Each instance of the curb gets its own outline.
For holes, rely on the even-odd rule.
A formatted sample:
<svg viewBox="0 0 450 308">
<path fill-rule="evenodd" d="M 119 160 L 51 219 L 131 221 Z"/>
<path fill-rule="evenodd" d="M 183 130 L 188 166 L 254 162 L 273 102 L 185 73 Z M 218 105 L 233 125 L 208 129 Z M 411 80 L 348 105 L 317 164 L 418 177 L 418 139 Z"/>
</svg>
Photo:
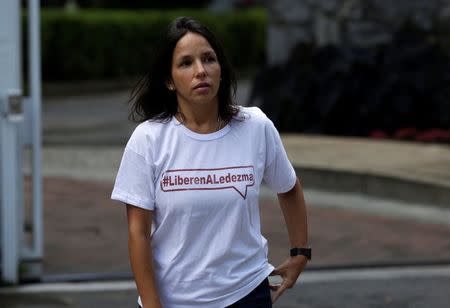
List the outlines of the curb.
<svg viewBox="0 0 450 308">
<path fill-rule="evenodd" d="M 346 171 L 339 171 L 327 169 L 304 167 L 295 167 L 296 172 L 305 184 L 305 188 L 309 188 L 328 191 L 332 192 L 361 194 L 373 197 L 385 199 L 392 199 L 415 204 L 428 204 L 443 208 L 450 209 L 450 188 L 442 185 L 425 183 L 390 176 Z"/>
</svg>

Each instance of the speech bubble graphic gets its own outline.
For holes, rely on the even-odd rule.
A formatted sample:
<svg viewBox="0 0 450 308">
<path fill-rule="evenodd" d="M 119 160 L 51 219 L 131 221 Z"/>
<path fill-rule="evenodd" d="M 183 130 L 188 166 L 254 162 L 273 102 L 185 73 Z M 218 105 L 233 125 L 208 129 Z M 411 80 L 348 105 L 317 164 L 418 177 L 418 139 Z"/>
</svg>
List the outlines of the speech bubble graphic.
<svg viewBox="0 0 450 308">
<path fill-rule="evenodd" d="M 253 186 L 255 182 L 254 167 L 252 166 L 235 166 L 233 167 L 214 168 L 202 169 L 175 169 L 165 171 L 160 181 L 161 190 L 165 192 L 192 190 L 211 190 L 232 189 L 236 190 L 245 200 L 247 193 L 248 186 Z"/>
</svg>

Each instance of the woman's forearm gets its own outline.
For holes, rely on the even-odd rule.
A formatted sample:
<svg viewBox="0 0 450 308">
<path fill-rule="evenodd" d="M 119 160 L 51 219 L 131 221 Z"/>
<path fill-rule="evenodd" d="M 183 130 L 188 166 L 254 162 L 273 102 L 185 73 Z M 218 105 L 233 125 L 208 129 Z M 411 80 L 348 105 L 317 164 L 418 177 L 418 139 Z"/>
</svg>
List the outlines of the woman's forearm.
<svg viewBox="0 0 450 308">
<path fill-rule="evenodd" d="M 289 192 L 278 194 L 279 203 L 286 223 L 291 247 L 304 247 L 308 246 L 308 239 L 307 216 L 305 203 L 302 188 L 299 180 L 297 179 L 295 186 Z"/>
<path fill-rule="evenodd" d="M 290 242 L 292 248 L 297 247 L 299 248 L 308 246 L 307 217 L 306 212 L 306 208 L 301 185 L 299 180 L 297 179 L 293 188 L 288 192 L 278 194 L 279 203 L 283 213 L 287 228 Z M 277 285 L 272 285 L 273 294 L 272 295 L 272 303 L 276 302 L 279 297 L 283 294 L 286 289 L 292 288 L 306 265 L 307 261 L 306 256 L 300 255 L 289 257 L 286 261 L 275 269 L 270 275 L 278 275 L 282 277 L 282 283 Z"/>
<path fill-rule="evenodd" d="M 158 308 L 162 307 L 159 298 L 157 288 L 154 277 L 152 257 L 152 253 L 149 236 L 142 234 L 129 234 L 128 239 L 128 246 L 131 266 L 140 297 L 144 308 Z"/>
</svg>

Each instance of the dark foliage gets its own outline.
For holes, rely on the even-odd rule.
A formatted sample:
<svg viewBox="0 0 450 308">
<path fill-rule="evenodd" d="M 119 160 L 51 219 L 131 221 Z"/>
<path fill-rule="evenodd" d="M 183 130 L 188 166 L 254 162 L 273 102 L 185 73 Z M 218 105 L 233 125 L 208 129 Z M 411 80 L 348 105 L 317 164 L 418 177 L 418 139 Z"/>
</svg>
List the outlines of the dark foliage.
<svg viewBox="0 0 450 308">
<path fill-rule="evenodd" d="M 207 5 L 211 1 L 207 0 L 173 0 L 169 1 L 163 0 L 135 0 L 131 1 L 127 0 L 76 0 L 76 4 L 81 8 L 99 8 L 122 9 L 160 9 L 165 8 L 170 9 L 183 7 L 186 8 L 201 8 Z M 44 7 L 48 7 L 59 8 L 64 6 L 67 1 L 63 0 L 41 0 L 41 5 Z"/>
<path fill-rule="evenodd" d="M 170 10 L 93 10 L 89 9 L 70 12 L 60 10 L 46 9 L 41 11 L 42 80 L 55 82 L 79 80 L 109 80 L 133 78 L 144 75 L 151 62 L 151 55 L 160 33 L 164 31 L 172 20 L 179 16 L 191 16 L 208 26 L 217 37 L 224 47 L 231 63 L 239 70 L 244 71 L 257 66 L 264 62 L 265 52 L 266 14 L 264 10 L 257 9 L 240 11 L 234 13 L 214 14 L 205 10 L 188 9 Z M 27 30 L 27 19 L 24 13 L 22 29 Z M 27 48 L 27 36 L 23 35 L 23 46 Z"/>
<path fill-rule="evenodd" d="M 354 136 L 392 136 L 415 139 L 420 132 L 439 132 L 431 141 L 450 141 L 450 58 L 435 44 L 427 41 L 425 36 L 400 31 L 389 44 L 370 49 L 330 46 L 319 48 L 303 44 L 298 45 L 287 62 L 282 65 L 263 68 L 254 81 L 251 104 L 260 106 L 282 131 Z"/>
</svg>

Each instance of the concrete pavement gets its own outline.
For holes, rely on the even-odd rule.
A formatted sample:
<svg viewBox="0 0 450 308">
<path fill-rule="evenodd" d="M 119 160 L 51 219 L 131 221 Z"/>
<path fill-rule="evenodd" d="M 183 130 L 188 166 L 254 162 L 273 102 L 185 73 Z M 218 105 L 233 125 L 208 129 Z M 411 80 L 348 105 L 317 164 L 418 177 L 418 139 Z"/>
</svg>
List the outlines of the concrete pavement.
<svg viewBox="0 0 450 308">
<path fill-rule="evenodd" d="M 418 307 L 426 307 L 447 308 L 449 301 L 448 289 L 450 285 L 450 266 L 442 267 L 388 269 L 384 269 L 348 271 L 304 272 L 296 285 L 291 289 L 286 291 L 274 306 L 280 308 L 335 308 L 346 307 L 353 308 L 370 307 L 374 308 L 391 307 L 399 308 Z M 135 307 L 137 293 L 133 282 L 113 281 L 115 282 L 101 282 L 45 284 L 0 290 L 1 303 L 10 308 L 84 307 Z"/>
</svg>

